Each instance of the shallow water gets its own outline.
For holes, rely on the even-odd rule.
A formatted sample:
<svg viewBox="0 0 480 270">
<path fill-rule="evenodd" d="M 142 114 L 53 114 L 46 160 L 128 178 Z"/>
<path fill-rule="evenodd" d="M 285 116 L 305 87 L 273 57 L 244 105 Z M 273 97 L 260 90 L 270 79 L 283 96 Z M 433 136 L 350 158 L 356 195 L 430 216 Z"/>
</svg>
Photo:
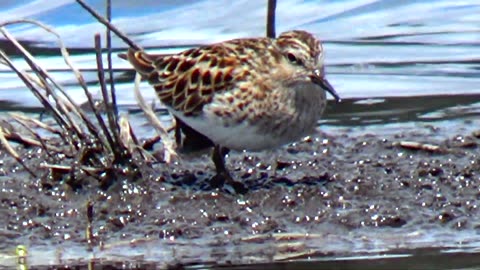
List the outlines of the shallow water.
<svg viewBox="0 0 480 270">
<path fill-rule="evenodd" d="M 305 29 L 318 35 L 325 43 L 327 70 L 328 78 L 346 102 L 331 109 L 326 119 L 336 119 L 335 124 L 351 123 L 356 124 L 377 120 L 394 122 L 424 119 L 460 118 L 466 115 L 478 115 L 480 104 L 480 20 L 477 15 L 480 11 L 480 5 L 474 0 L 459 3 L 450 1 L 404 1 L 400 4 L 395 1 L 363 1 L 279 1 L 277 13 L 277 32 L 289 29 Z M 126 1 L 116 1 L 113 8 L 114 23 L 143 46 L 152 47 L 178 45 L 182 48 L 158 50 L 173 52 L 180 51 L 194 44 L 202 44 L 237 37 L 264 35 L 265 1 L 236 1 L 232 4 L 228 1 L 182 1 L 180 5 L 172 1 L 142 1 L 145 5 L 130 4 Z M 37 19 L 54 27 L 62 36 L 69 47 L 91 50 L 93 42 L 92 32 L 104 33 L 104 29 L 72 1 L 31 1 L 21 5 L 9 1 L 0 3 L 0 18 L 7 19 L 15 15 Z M 86 100 L 71 74 L 62 70 L 66 67 L 56 51 L 48 49 L 56 46 L 55 38 L 36 28 L 25 24 L 9 28 L 17 38 L 33 42 L 41 63 L 50 69 L 63 84 L 68 86 L 69 93 L 81 102 Z M 5 110 L 17 108 L 39 106 L 30 93 L 5 67 L 0 66 L 0 101 L 8 103 L 1 107 Z M 130 84 L 118 84 L 118 103 L 126 107 L 136 106 Z M 82 50 L 73 57 L 79 68 L 93 71 L 95 67 L 94 55 Z M 86 72 L 86 78 L 91 84 L 91 90 L 95 95 L 99 93 L 95 72 Z M 128 63 L 114 57 L 114 68 L 121 70 L 129 69 Z M 152 100 L 156 100 L 153 93 L 145 83 L 144 94 Z M 126 48 L 120 40 L 114 39 L 114 48 Z M 103 5 L 102 1 L 91 1 L 99 8 Z"/>
<path fill-rule="evenodd" d="M 447 136 L 476 129 L 468 122 L 477 120 L 480 113 L 480 9 L 479 1 L 375 1 L 371 0 L 345 1 L 304 1 L 280 0 L 277 9 L 277 33 L 289 29 L 304 29 L 314 33 L 323 40 L 326 52 L 327 76 L 344 101 L 339 104 L 331 103 L 321 125 L 330 135 L 375 133 L 385 135 L 407 132 L 421 132 L 426 125 L 444 130 L 441 136 Z M 158 52 L 177 52 L 192 46 L 239 37 L 264 35 L 265 1 L 152 1 L 132 1 L 115 0 L 113 8 L 114 23 L 142 45 Z M 94 55 L 92 49 L 94 31 L 104 33 L 102 26 L 97 23 L 73 1 L 38 1 L 0 1 L 0 21 L 22 17 L 34 18 L 53 26 L 62 36 L 66 44 L 76 52 L 72 58 L 83 71 L 93 93 L 98 96 L 99 91 L 96 79 Z M 67 89 L 69 94 L 80 103 L 86 101 L 82 91 L 58 54 L 55 39 L 38 28 L 22 25 L 7 28 L 18 38 L 29 43 L 38 58 Z M 388 238 L 388 233 L 373 232 L 372 238 L 380 241 L 362 245 L 361 233 L 354 234 L 357 239 L 342 239 L 350 244 L 339 244 L 326 236 L 320 243 L 305 241 L 303 245 L 326 245 L 322 255 L 332 252 L 363 262 L 370 260 L 400 244 L 397 240 Z M 477 229 L 473 228 L 433 239 L 439 231 L 422 232 L 419 242 L 402 239 L 406 249 L 424 248 L 430 246 L 441 249 L 430 262 L 447 257 L 441 248 L 452 247 L 460 252 L 477 252 L 480 246 Z M 0 66 L 0 110 L 4 112 L 15 111 L 40 112 L 40 106 L 28 89 L 4 66 Z M 125 80 L 125 72 L 130 66 L 114 56 L 114 66 L 116 70 L 118 102 L 123 112 L 129 112 L 140 135 L 149 136 L 154 133 L 142 124 L 146 122 L 138 112 L 130 83 Z M 146 84 L 142 84 L 143 93 L 152 102 L 156 100 L 152 91 Z M 127 47 L 120 41 L 114 38 L 114 47 L 120 51 Z M 90 1 L 101 11 L 104 1 Z M 473 266 L 458 262 L 448 268 Z M 15 55 L 1 40 L 0 47 Z M 414 256 L 419 264 L 426 257 Z M 402 255 L 413 253 L 409 250 L 395 253 Z M 160 258 L 165 255 L 154 253 L 151 258 Z M 342 257 L 327 257 L 327 261 L 334 261 Z M 18 58 L 15 63 L 25 66 Z M 431 269 L 443 267 L 429 265 Z M 364 258 L 354 257 L 365 254 Z"/>
</svg>

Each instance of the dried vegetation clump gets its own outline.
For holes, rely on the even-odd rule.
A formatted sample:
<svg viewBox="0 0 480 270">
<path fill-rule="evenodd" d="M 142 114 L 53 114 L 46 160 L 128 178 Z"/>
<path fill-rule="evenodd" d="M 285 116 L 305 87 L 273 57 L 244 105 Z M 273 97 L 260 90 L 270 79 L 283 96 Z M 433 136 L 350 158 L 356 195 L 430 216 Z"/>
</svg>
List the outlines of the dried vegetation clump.
<svg viewBox="0 0 480 270">
<path fill-rule="evenodd" d="M 82 185 L 75 176 L 78 172 L 92 176 L 100 181 L 100 187 L 107 188 L 119 177 L 134 179 L 141 177 L 141 168 L 153 162 L 159 161 L 144 149 L 152 142 L 149 140 L 146 145 L 140 143 L 131 129 L 128 119 L 124 116 L 120 116 L 116 107 L 114 85 L 111 81 L 109 91 L 102 60 L 102 48 L 99 33 L 94 38 L 97 62 L 98 78 L 102 92 L 104 111 L 100 107 L 90 93 L 83 75 L 75 66 L 71 60 L 68 51 L 60 37 L 54 30 L 39 22 L 31 20 L 18 20 L 5 22 L 0 25 L 0 32 L 18 50 L 29 67 L 28 71 L 20 69 L 8 55 L 0 51 L 1 63 L 11 68 L 42 104 L 46 113 L 54 119 L 55 125 L 18 113 L 11 113 L 9 119 L 2 119 L 0 127 L 0 141 L 3 148 L 34 177 L 39 177 L 40 172 L 35 168 L 31 168 L 24 162 L 24 158 L 15 149 L 13 143 L 17 143 L 25 147 L 38 147 L 46 153 L 45 158 L 41 163 L 41 168 L 46 169 L 53 175 L 60 176 L 66 176 L 67 183 L 75 189 Z M 34 24 L 57 38 L 61 53 L 66 63 L 70 68 L 88 99 L 87 110 L 93 112 L 94 117 L 89 116 L 84 109 L 74 102 L 65 90 L 22 44 L 11 35 L 5 26 L 15 24 Z M 162 162 L 171 160 L 171 155 L 175 154 L 171 143 L 164 128 L 157 121 L 156 126 L 164 138 L 166 153 Z M 142 107 L 147 113 L 154 114 L 143 102 Z M 136 88 L 139 100 L 141 98 Z"/>
</svg>

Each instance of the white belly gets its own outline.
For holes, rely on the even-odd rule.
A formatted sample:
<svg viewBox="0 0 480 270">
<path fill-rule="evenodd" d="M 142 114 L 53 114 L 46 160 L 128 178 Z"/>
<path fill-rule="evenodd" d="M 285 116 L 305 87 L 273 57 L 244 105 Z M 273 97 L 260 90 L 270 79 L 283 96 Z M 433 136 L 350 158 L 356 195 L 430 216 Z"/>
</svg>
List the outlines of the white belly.
<svg viewBox="0 0 480 270">
<path fill-rule="evenodd" d="M 259 132 L 257 127 L 250 125 L 247 121 L 226 127 L 221 119 L 204 115 L 196 117 L 186 117 L 181 113 L 177 113 L 173 112 L 175 115 L 191 127 L 207 137 L 215 143 L 233 150 L 243 150 L 258 151 L 278 147 L 290 142 L 291 140 L 279 137 L 273 136 L 264 132 Z"/>
<path fill-rule="evenodd" d="M 266 98 L 259 100 L 253 99 L 242 111 L 236 108 L 232 108 L 232 103 L 228 101 L 228 97 L 236 95 L 227 92 L 216 96 L 212 102 L 203 107 L 203 112 L 197 116 L 187 117 L 181 112 L 170 110 L 173 114 L 192 128 L 204 135 L 217 144 L 231 149 L 256 151 L 275 148 L 300 139 L 313 131 L 326 105 L 325 91 L 318 86 L 311 83 L 300 82 L 289 88 L 279 88 L 269 94 Z M 217 114 L 218 111 L 228 111 L 228 114 Z M 252 108 L 257 111 L 252 114 Z M 246 112 L 251 113 L 245 117 Z"/>
</svg>

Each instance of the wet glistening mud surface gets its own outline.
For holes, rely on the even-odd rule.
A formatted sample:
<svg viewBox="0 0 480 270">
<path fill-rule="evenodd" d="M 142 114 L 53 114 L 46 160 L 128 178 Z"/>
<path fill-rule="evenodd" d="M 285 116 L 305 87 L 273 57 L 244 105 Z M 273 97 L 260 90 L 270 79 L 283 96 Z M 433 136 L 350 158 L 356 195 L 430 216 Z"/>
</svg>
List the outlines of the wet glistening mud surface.
<svg viewBox="0 0 480 270">
<path fill-rule="evenodd" d="M 31 254 L 51 253 L 52 258 L 34 258 L 41 264 L 52 263 L 53 258 L 83 262 L 89 256 L 85 233 L 87 225 L 86 210 L 88 201 L 93 202 L 94 253 L 101 257 L 111 258 L 112 254 L 120 254 L 122 259 L 154 260 L 163 264 L 190 263 L 236 264 L 273 261 L 298 258 L 371 255 L 421 248 L 478 248 L 478 230 L 480 223 L 478 212 L 478 200 L 480 193 L 478 146 L 480 135 L 473 127 L 478 124 L 478 120 L 465 120 L 455 129 L 418 124 L 397 134 L 393 132 L 376 134 L 361 129 L 340 128 L 318 133 L 299 142 L 270 152 L 248 153 L 231 153 L 226 160 L 234 177 L 244 182 L 250 190 L 246 195 L 231 194 L 228 189 L 211 189 L 208 183 L 214 172 L 213 165 L 207 155 L 183 160 L 180 164 L 158 164 L 144 170 L 149 172 L 136 181 L 120 180 L 106 191 L 100 191 L 97 180 L 80 173 L 75 176 L 84 186 L 75 192 L 65 182 L 69 176 L 58 177 L 41 167 L 41 161 L 47 159 L 39 149 L 16 149 L 26 157 L 26 163 L 43 176 L 34 180 L 11 158 L 1 150 L 1 218 L 0 248 L 5 251 L 19 244 L 29 245 Z M 432 144 L 415 149 L 408 142 Z"/>
</svg>

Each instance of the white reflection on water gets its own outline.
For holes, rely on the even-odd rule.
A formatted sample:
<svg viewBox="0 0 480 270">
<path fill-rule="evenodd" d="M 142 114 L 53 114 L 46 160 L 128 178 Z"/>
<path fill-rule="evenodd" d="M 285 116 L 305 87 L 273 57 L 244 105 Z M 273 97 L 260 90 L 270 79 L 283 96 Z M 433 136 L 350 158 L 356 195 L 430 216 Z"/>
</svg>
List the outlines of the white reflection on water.
<svg viewBox="0 0 480 270">
<path fill-rule="evenodd" d="M 477 0 L 457 1 L 385 1 L 362 0 L 338 1 L 311 1 L 284 0 L 278 1 L 277 14 L 277 25 L 279 32 L 288 29 L 301 28 L 315 33 L 327 41 L 348 41 L 376 37 L 389 37 L 389 41 L 452 44 L 478 44 L 480 25 L 480 4 Z M 113 5 L 114 22 L 123 30 L 135 37 L 145 45 L 152 46 L 211 42 L 235 37 L 264 35 L 266 1 L 241 1 L 219 0 L 193 1 L 138 1 L 116 0 Z M 103 32 L 103 28 L 98 24 L 72 0 L 51 1 L 46 0 L 34 1 L 1 1 L 0 6 L 0 19 L 5 20 L 22 17 L 32 17 L 52 24 L 62 35 L 70 46 L 83 47 L 92 47 L 91 36 L 93 32 Z M 16 36 L 41 42 L 52 42 L 51 37 L 45 35 L 36 29 L 28 28 L 16 30 Z M 87 1 L 102 12 L 104 0 Z"/>
</svg>

